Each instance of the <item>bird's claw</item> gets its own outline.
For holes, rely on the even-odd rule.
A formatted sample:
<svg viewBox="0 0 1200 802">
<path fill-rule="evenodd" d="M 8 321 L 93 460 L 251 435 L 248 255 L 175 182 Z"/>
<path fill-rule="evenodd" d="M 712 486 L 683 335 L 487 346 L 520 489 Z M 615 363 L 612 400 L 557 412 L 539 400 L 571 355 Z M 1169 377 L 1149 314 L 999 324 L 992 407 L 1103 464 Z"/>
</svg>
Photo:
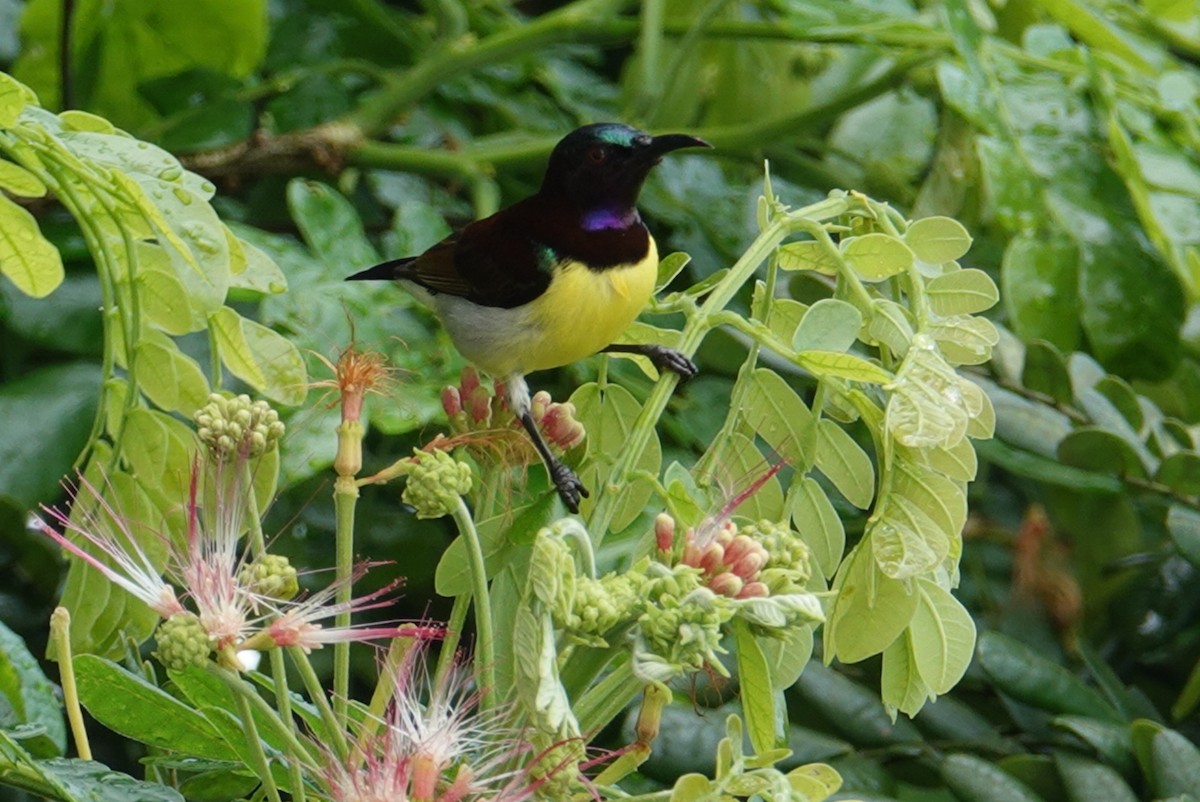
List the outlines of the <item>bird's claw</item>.
<svg viewBox="0 0 1200 802">
<path fill-rule="evenodd" d="M 666 346 L 653 345 L 647 347 L 645 354 L 659 371 L 668 370 L 678 375 L 681 382 L 685 382 L 695 376 L 698 372 L 698 366 L 690 359 L 680 351 Z"/>
<path fill-rule="evenodd" d="M 561 462 L 556 462 L 550 467 L 549 475 L 556 488 L 558 493 L 564 504 L 571 513 L 575 514 L 579 513 L 579 505 L 582 498 L 587 498 L 590 494 L 579 478 L 571 469 Z"/>
</svg>

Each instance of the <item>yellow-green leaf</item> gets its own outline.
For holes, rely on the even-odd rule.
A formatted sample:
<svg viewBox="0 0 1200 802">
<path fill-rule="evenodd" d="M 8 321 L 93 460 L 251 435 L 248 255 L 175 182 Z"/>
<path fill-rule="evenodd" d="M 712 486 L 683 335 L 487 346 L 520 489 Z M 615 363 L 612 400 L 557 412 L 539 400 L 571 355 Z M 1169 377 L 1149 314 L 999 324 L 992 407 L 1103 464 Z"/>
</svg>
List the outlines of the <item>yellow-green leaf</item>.
<svg viewBox="0 0 1200 802">
<path fill-rule="evenodd" d="M 974 651 L 976 630 L 971 616 L 958 600 L 934 582 L 920 579 L 917 603 L 910 629 L 913 660 L 922 679 L 935 694 L 945 694 L 963 677 Z"/>
<path fill-rule="evenodd" d="M 15 124 L 23 108 L 29 103 L 35 102 L 31 90 L 9 76 L 0 71 L 0 128 L 8 128 Z"/>
<path fill-rule="evenodd" d="M 972 238 L 964 226 L 952 218 L 941 216 L 935 216 L 914 221 L 908 228 L 904 236 L 905 241 L 919 259 L 927 264 L 940 264 L 958 259 L 967 253 L 972 243 Z"/>
<path fill-rule="evenodd" d="M 149 332 L 136 344 L 137 366 L 136 375 L 139 389 L 156 405 L 165 411 L 181 413 L 189 417 L 198 409 L 206 403 L 210 390 L 207 380 L 197 361 L 182 352 L 173 340 L 162 334 Z"/>
<path fill-rule="evenodd" d="M 851 268 L 865 281 L 879 281 L 890 277 L 906 270 L 914 263 L 915 257 L 912 251 L 902 240 L 886 234 L 875 232 L 860 236 L 843 239 L 840 244 L 842 255 Z"/>
<path fill-rule="evenodd" d="M 845 545 L 844 525 L 820 484 L 812 477 L 804 477 L 792 485 L 790 496 L 790 511 L 793 523 L 810 550 L 813 561 L 823 576 L 828 578 L 834 575 L 841 560 Z"/>
<path fill-rule="evenodd" d="M 0 272 L 7 276 L 20 291 L 34 298 L 45 297 L 60 285 L 64 277 L 64 271 L 59 251 L 42 236 L 36 221 L 30 213 L 5 196 L 0 195 Z"/>
<path fill-rule="evenodd" d="M 942 316 L 973 314 L 984 311 L 992 307 L 999 299 L 998 289 L 990 277 L 982 270 L 974 269 L 964 269 L 945 274 L 930 281 L 926 286 L 926 292 L 932 310 Z"/>
<path fill-rule="evenodd" d="M 869 456 L 848 433 L 834 421 L 822 418 L 819 422 L 815 463 L 817 467 L 852 504 L 861 509 L 866 509 L 874 496 L 875 472 Z"/>
<path fill-rule="evenodd" d="M 45 196 L 46 188 L 44 184 L 36 175 L 24 168 L 14 163 L 0 159 L 0 188 L 17 197 L 35 198 Z"/>
<path fill-rule="evenodd" d="M 841 264 L 839 255 L 823 243 L 812 240 L 787 243 L 781 246 L 777 252 L 778 267 L 785 270 L 811 270 L 827 275 L 836 275 Z"/>
<path fill-rule="evenodd" d="M 885 384 L 893 380 L 893 375 L 885 369 L 860 357 L 842 353 L 809 350 L 797 353 L 792 356 L 792 361 L 818 378 L 828 376 L 876 384 Z"/>
<path fill-rule="evenodd" d="M 769 370 L 759 368 L 751 376 L 742 414 L 748 425 L 785 459 L 790 466 L 799 470 L 805 470 L 812 465 L 816 443 L 816 420 L 799 395 L 777 374 Z"/>
<path fill-rule="evenodd" d="M 302 402 L 307 392 L 307 376 L 304 361 L 297 347 L 285 337 L 266 327 L 243 317 L 228 307 L 223 307 L 210 317 L 210 325 L 216 340 L 218 352 L 223 363 L 236 376 L 267 396 L 283 404 L 294 406 Z"/>
</svg>

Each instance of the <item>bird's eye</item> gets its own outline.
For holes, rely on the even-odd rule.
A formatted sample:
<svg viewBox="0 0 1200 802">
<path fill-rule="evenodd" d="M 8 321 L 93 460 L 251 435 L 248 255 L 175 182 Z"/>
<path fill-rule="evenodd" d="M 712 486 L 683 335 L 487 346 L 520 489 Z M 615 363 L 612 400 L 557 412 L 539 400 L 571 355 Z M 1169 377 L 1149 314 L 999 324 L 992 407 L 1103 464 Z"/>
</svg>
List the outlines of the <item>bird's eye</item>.
<svg viewBox="0 0 1200 802">
<path fill-rule="evenodd" d="M 589 149 L 587 153 L 587 157 L 589 161 L 595 164 L 601 164 L 607 159 L 607 152 L 605 148 L 598 146 L 596 146 Z"/>
</svg>

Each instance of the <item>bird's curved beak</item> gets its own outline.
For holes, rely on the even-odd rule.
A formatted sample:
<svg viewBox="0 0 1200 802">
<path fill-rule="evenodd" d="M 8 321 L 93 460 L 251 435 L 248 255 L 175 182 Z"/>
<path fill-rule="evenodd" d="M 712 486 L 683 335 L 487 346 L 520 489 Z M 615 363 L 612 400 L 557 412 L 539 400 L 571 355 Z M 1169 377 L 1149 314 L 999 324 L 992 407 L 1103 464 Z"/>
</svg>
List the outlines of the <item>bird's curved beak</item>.
<svg viewBox="0 0 1200 802">
<path fill-rule="evenodd" d="M 665 135 L 654 136 L 650 141 L 646 149 L 646 155 L 656 159 L 668 153 L 679 149 L 697 147 L 709 148 L 713 147 L 703 139 L 685 134 L 663 134 Z"/>
</svg>

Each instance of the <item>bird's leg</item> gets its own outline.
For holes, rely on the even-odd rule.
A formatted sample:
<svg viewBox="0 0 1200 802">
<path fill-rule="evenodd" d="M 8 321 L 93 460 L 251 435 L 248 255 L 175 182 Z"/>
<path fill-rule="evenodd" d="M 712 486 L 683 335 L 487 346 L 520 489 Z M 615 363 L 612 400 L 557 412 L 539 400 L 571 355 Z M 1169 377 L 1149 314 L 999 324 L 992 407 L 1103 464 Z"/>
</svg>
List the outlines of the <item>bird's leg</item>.
<svg viewBox="0 0 1200 802">
<path fill-rule="evenodd" d="M 668 370 L 678 375 L 681 381 L 686 381 L 698 374 L 698 368 L 694 362 L 681 352 L 675 349 L 665 346 L 653 344 L 612 344 L 603 349 L 604 352 L 617 353 L 632 353 L 648 357 L 659 371 Z"/>
<path fill-rule="evenodd" d="M 588 491 L 575 473 L 552 453 L 543 438 L 532 415 L 528 387 L 523 376 L 513 375 L 505 380 L 510 408 L 526 430 L 535 448 L 543 461 L 561 499 L 571 513 L 578 513 L 580 500 L 589 496 Z"/>
</svg>

